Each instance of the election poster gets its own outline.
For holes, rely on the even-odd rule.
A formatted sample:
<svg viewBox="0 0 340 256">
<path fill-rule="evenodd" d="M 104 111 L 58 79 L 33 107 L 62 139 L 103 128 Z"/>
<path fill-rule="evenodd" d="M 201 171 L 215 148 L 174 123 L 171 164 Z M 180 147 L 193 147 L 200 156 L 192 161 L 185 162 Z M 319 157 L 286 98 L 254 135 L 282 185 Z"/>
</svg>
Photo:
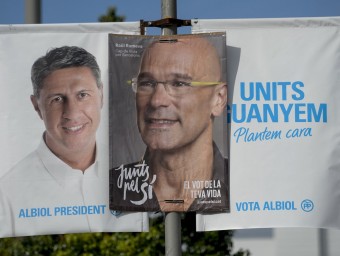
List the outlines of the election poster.
<svg viewBox="0 0 340 256">
<path fill-rule="evenodd" d="M 89 24 L 25 25 L 0 25 L 0 75 L 1 79 L 0 112 L 0 237 L 6 237 L 91 232 L 99 232 L 148 231 L 148 220 L 146 213 L 118 213 L 109 210 L 109 195 L 108 94 L 108 50 L 107 43 L 108 33 L 139 34 L 139 22 L 129 23 Z"/>
<path fill-rule="evenodd" d="M 226 132 L 226 110 L 227 96 L 226 73 L 226 33 L 206 33 L 208 34 L 163 36 L 109 35 L 109 42 L 110 124 L 110 209 L 117 211 L 168 212 L 229 212 L 229 179 Z"/>
<path fill-rule="evenodd" d="M 340 114 L 339 109 L 340 89 L 339 85 L 340 55 L 340 17 L 326 17 L 320 18 L 253 19 L 241 20 L 193 20 L 193 33 L 226 32 L 228 37 L 227 46 L 228 102 L 225 117 L 228 123 L 228 139 L 230 143 L 230 213 L 209 214 L 199 214 L 197 220 L 197 230 L 204 231 L 213 230 L 253 228 L 288 227 L 340 228 Z"/>
</svg>

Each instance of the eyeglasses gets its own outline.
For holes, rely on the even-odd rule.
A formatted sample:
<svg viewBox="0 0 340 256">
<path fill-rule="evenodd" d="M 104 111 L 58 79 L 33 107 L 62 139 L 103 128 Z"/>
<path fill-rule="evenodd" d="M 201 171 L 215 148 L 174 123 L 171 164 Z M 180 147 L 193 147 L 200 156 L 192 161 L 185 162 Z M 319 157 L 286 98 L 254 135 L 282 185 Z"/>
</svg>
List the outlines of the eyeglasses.
<svg viewBox="0 0 340 256">
<path fill-rule="evenodd" d="M 163 84 L 166 91 L 167 91 L 168 95 L 174 96 L 178 96 L 188 94 L 191 92 L 194 87 L 199 87 L 214 86 L 219 84 L 222 82 L 207 82 L 191 81 L 189 82 L 178 80 L 158 81 L 150 79 L 142 79 L 138 80 L 137 78 L 133 78 L 130 82 L 132 86 L 134 92 L 143 95 L 149 95 L 153 93 L 155 89 L 158 84 Z"/>
</svg>

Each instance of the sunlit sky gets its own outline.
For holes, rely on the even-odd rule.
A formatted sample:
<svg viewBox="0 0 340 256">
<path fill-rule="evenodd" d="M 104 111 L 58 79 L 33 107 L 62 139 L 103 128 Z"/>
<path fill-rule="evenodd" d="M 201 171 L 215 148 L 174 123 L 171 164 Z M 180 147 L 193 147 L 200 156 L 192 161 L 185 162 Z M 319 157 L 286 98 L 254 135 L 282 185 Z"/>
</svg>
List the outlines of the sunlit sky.
<svg viewBox="0 0 340 256">
<path fill-rule="evenodd" d="M 288 17 L 311 17 L 340 16 L 340 0 L 177 0 L 177 17 L 180 19 L 190 19 L 194 18 L 205 19 L 224 19 L 247 18 L 265 18 Z M 161 0 L 41 0 L 42 4 L 42 23 L 78 23 L 97 22 L 100 15 L 105 14 L 109 6 L 116 6 L 118 14 L 126 17 L 126 21 L 153 20 L 157 20 L 161 18 Z M 25 0 L 0 0 L 0 24 L 23 24 L 25 21 L 24 14 Z"/>
</svg>

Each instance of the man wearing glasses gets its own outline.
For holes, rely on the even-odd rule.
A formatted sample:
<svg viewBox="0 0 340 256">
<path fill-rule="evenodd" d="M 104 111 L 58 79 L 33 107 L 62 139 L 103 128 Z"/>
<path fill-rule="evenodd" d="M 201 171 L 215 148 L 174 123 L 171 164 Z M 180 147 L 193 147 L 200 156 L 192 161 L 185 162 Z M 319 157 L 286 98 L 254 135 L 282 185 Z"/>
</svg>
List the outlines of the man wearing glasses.
<svg viewBox="0 0 340 256">
<path fill-rule="evenodd" d="M 183 36 L 173 39 L 161 40 L 154 42 L 144 51 L 139 71 L 138 76 L 131 81 L 136 95 L 137 121 L 139 131 L 144 142 L 148 146 L 145 153 L 140 162 L 118 167 L 111 170 L 111 193 L 123 193 L 122 207 L 115 209 L 126 210 L 177 212 L 190 211 L 224 211 L 228 209 L 228 202 L 227 162 L 220 153 L 213 141 L 213 121 L 215 117 L 223 113 L 227 100 L 227 87 L 221 76 L 221 70 L 220 59 L 215 48 L 206 38 L 200 37 L 191 38 Z M 127 173 L 135 173 L 144 174 L 139 178 L 147 184 L 138 191 L 126 185 Z"/>
</svg>

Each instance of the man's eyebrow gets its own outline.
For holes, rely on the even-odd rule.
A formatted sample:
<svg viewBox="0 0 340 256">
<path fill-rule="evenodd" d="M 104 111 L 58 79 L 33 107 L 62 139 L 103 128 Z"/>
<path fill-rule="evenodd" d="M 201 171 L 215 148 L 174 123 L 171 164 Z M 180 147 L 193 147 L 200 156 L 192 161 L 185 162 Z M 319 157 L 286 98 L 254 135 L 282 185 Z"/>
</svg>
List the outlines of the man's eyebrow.
<svg viewBox="0 0 340 256">
<path fill-rule="evenodd" d="M 77 91 L 77 93 L 84 92 L 95 91 L 91 89 L 81 89 Z"/>
<path fill-rule="evenodd" d="M 52 98 L 58 96 L 64 97 L 66 95 L 63 93 L 51 93 L 46 96 L 47 99 Z M 90 92 L 94 90 L 91 89 L 80 89 L 75 92 L 76 94 L 84 92 Z"/>
<path fill-rule="evenodd" d="M 190 81 L 192 80 L 192 78 L 191 76 L 187 74 L 177 73 L 171 73 L 166 76 L 171 77 L 171 79 L 183 80 Z M 143 72 L 139 74 L 137 78 L 139 79 L 148 78 L 152 78 L 152 80 L 154 76 L 149 72 Z"/>
<path fill-rule="evenodd" d="M 176 79 L 190 80 L 191 82 L 192 78 L 191 76 L 187 74 L 177 73 L 171 73 L 173 74 L 169 75 L 175 79 Z"/>
<path fill-rule="evenodd" d="M 152 78 L 153 77 L 151 73 L 149 72 L 141 72 L 143 73 L 139 73 L 137 78 L 139 79 L 148 78 Z"/>
<path fill-rule="evenodd" d="M 48 94 L 46 98 L 48 99 L 58 96 L 64 97 L 64 94 L 60 93 L 50 93 L 52 94 Z"/>
</svg>

